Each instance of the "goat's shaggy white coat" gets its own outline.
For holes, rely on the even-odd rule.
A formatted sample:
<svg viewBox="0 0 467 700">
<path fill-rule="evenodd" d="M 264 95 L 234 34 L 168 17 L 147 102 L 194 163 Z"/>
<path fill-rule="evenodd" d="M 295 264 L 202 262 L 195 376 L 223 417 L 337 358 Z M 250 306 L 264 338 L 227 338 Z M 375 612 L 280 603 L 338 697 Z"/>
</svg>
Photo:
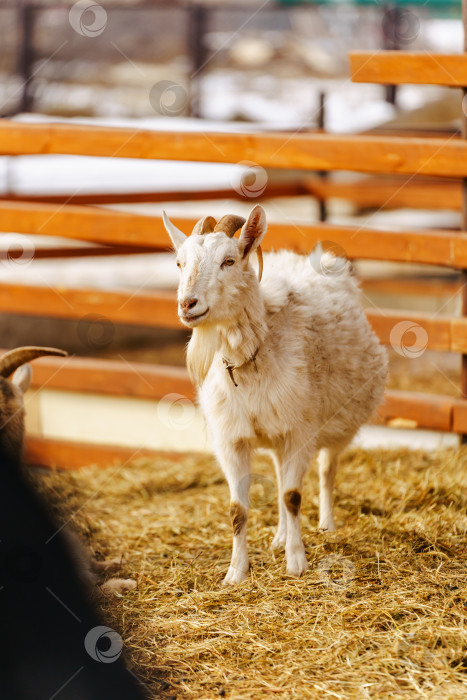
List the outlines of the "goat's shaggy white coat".
<svg viewBox="0 0 467 700">
<path fill-rule="evenodd" d="M 238 583 L 248 575 L 249 565 L 246 538 L 251 450 L 260 446 L 273 452 L 279 491 L 279 526 L 272 546 L 285 547 L 288 573 L 299 576 L 306 570 L 307 564 L 300 532 L 301 481 L 314 454 L 319 449 L 320 506 L 319 529 L 334 530 L 332 491 L 338 456 L 364 422 L 374 413 L 382 398 L 387 375 L 386 352 L 371 329 L 361 306 L 358 285 L 347 262 L 332 271 L 336 259 L 325 252 L 321 268 L 331 268 L 331 274 L 323 274 L 312 265 L 309 258 L 286 251 L 265 255 L 264 277 L 260 285 L 249 262 L 249 256 L 259 245 L 266 231 L 265 212 L 258 206 L 253 209 L 238 241 L 220 231 L 186 237 L 165 217 L 165 224 L 175 246 L 181 274 L 178 296 L 180 318 L 193 332 L 188 349 L 188 368 L 198 387 L 199 401 L 212 436 L 215 453 L 230 487 L 234 535 L 232 561 L 224 583 Z M 234 367 L 230 375 L 225 362 Z"/>
</svg>

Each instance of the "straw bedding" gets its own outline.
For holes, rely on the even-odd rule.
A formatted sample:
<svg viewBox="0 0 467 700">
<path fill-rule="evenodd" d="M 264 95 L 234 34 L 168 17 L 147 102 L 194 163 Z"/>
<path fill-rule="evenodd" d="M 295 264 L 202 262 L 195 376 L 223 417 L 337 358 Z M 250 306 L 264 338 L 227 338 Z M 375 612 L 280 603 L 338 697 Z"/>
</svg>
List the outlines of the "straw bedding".
<svg viewBox="0 0 467 700">
<path fill-rule="evenodd" d="M 337 533 L 323 535 L 317 531 L 317 476 L 314 468 L 307 477 L 302 522 L 310 569 L 299 581 L 286 577 L 284 555 L 269 550 L 277 518 L 272 468 L 266 456 L 255 459 L 249 534 L 252 568 L 250 580 L 229 589 L 220 585 L 230 558 L 231 529 L 228 517 L 229 491 L 213 459 L 205 456 L 121 465 L 104 470 L 88 468 L 72 473 L 50 471 L 33 476 L 60 519 L 71 519 L 97 558 L 123 557 L 121 575 L 137 579 L 137 588 L 121 596 L 98 598 L 105 621 L 122 635 L 127 663 L 154 698 L 399 698 L 466 698 L 467 690 L 467 452 L 352 451 L 346 452 L 337 478 L 336 499 Z"/>
</svg>

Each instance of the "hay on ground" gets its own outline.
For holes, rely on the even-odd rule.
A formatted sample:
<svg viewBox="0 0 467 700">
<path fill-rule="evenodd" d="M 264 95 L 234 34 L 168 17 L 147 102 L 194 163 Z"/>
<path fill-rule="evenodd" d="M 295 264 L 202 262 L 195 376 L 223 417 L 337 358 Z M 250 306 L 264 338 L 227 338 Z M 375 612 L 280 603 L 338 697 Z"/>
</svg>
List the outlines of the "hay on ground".
<svg viewBox="0 0 467 700">
<path fill-rule="evenodd" d="M 270 547 L 277 519 L 273 471 L 267 457 L 257 457 L 248 532 L 252 567 L 250 579 L 232 588 L 220 585 L 229 563 L 231 539 L 228 489 L 213 459 L 199 455 L 177 463 L 167 460 L 116 466 L 107 470 L 88 468 L 79 472 L 49 472 L 35 478 L 61 520 L 71 519 L 98 559 L 124 556 L 121 576 L 137 578 L 137 588 L 120 597 L 98 599 L 105 620 L 123 636 L 126 661 L 155 698 L 322 698 L 466 698 L 467 692 L 467 452 L 352 451 L 346 452 L 337 478 L 336 499 L 337 533 L 323 535 L 317 531 L 317 476 L 314 468 L 307 477 L 302 522 L 310 570 L 299 580 L 286 577 L 283 554 L 273 554 Z"/>
</svg>

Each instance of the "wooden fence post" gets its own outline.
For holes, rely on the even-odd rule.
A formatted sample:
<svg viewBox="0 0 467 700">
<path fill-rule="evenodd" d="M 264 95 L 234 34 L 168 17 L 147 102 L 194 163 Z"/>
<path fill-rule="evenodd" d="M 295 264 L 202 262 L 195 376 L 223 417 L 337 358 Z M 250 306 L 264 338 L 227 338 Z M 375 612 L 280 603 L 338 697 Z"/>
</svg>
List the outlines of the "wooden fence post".
<svg viewBox="0 0 467 700">
<path fill-rule="evenodd" d="M 467 231 L 467 178 L 462 178 L 462 230 Z M 462 138 L 467 140 L 467 116 L 466 112 L 467 106 L 467 86 L 463 88 L 462 112 L 461 116 L 462 124 Z M 467 270 L 463 268 L 461 277 L 462 291 L 462 315 L 467 317 Z M 467 354 L 462 354 L 461 385 L 462 398 L 467 398 Z M 467 0 L 462 0 L 462 18 L 464 30 L 464 52 L 467 52 Z M 467 444 L 467 433 L 462 433 L 461 438 L 462 444 Z"/>
</svg>

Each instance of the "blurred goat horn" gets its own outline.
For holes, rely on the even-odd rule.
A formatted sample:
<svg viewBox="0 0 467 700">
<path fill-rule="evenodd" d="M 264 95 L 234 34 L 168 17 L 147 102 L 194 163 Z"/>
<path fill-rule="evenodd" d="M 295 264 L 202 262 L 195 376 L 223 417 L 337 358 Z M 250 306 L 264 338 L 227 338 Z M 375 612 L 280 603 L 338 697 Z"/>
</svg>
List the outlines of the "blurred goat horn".
<svg viewBox="0 0 467 700">
<path fill-rule="evenodd" d="M 42 356 L 53 355 L 65 357 L 68 353 L 62 350 L 54 348 L 34 346 L 25 346 L 10 351 L 4 354 L 0 359 L 0 377 L 7 378 L 20 366 L 30 361 Z"/>
<path fill-rule="evenodd" d="M 206 216 L 199 220 L 196 224 L 193 230 L 192 235 L 202 235 L 213 232 L 216 223 L 215 219 L 211 216 Z"/>
<path fill-rule="evenodd" d="M 244 225 L 246 220 L 242 217 L 234 215 L 224 215 L 219 221 L 214 228 L 214 232 L 222 231 L 229 237 L 231 238 L 235 235 L 236 231 Z"/>
<path fill-rule="evenodd" d="M 258 281 L 261 282 L 263 271 L 263 258 L 262 251 L 260 246 L 258 246 L 256 250 L 256 254 L 257 254 L 259 268 L 258 271 Z"/>
</svg>

